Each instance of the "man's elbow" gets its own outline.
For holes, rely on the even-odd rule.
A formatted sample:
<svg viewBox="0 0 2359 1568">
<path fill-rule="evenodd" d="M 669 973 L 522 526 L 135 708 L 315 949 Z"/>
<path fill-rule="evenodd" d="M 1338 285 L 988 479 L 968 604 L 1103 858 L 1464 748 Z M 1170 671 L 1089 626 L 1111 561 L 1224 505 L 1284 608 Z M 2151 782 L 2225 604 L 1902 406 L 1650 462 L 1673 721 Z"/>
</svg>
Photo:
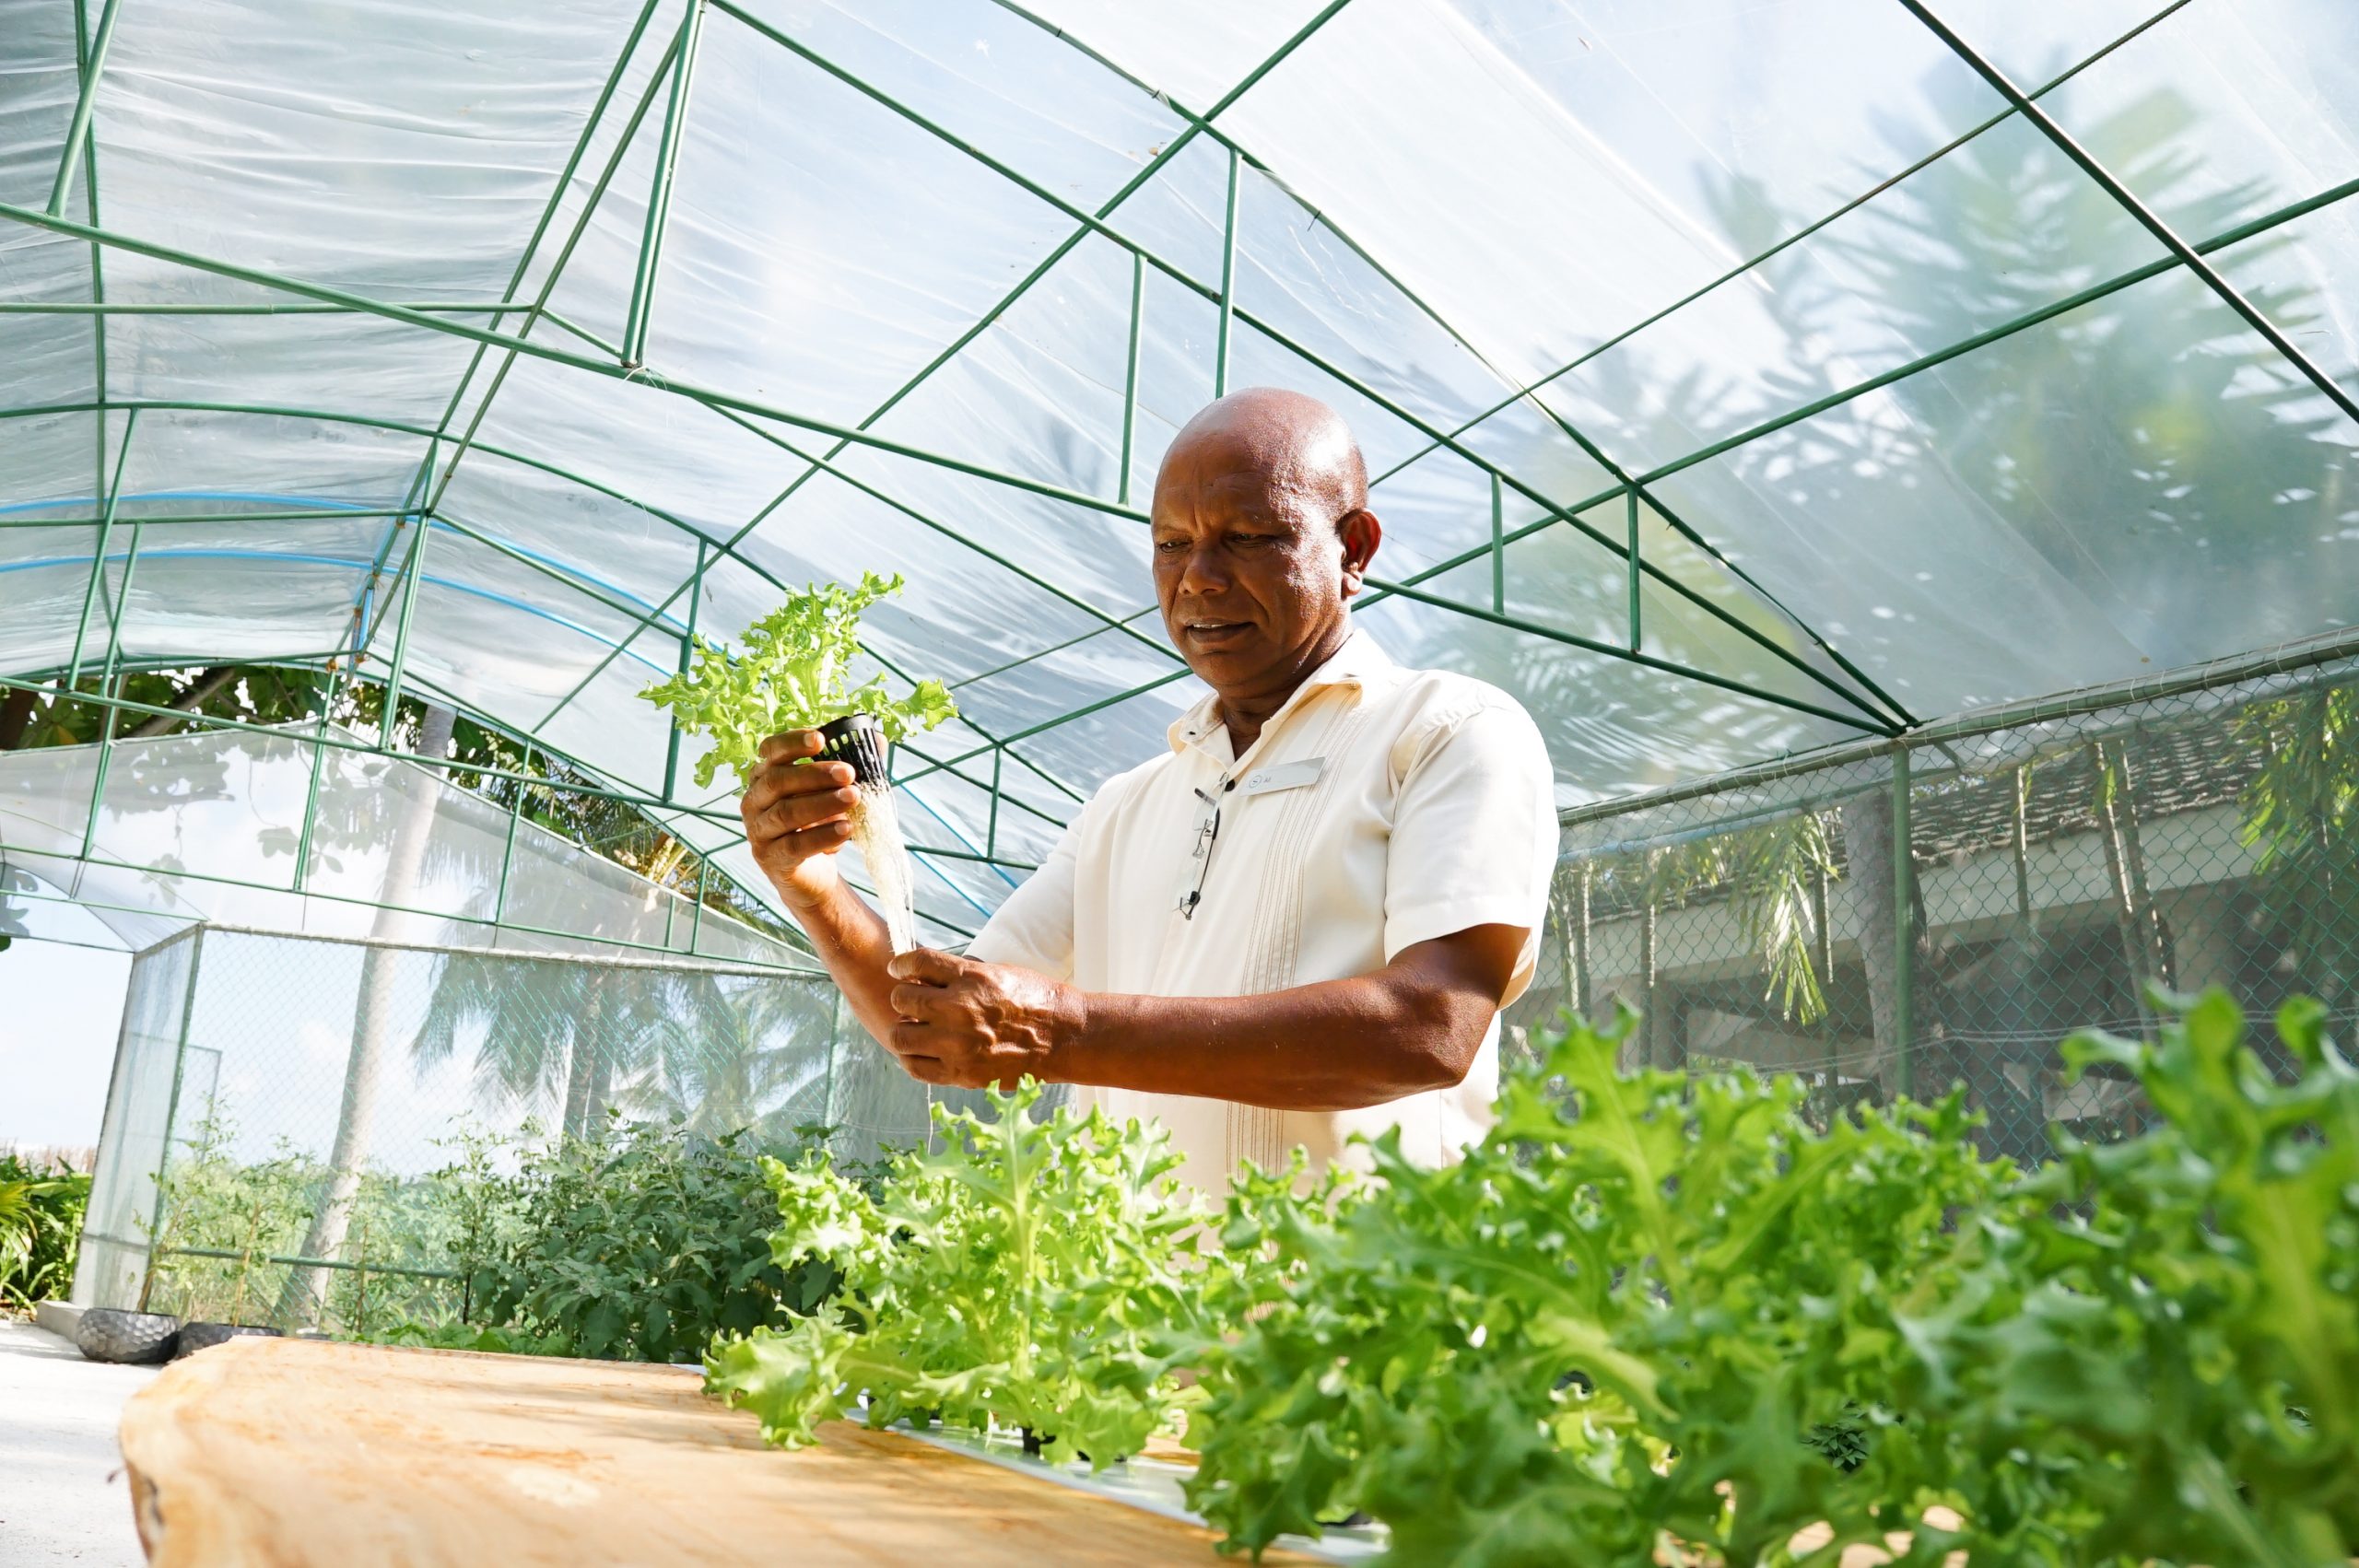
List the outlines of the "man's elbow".
<svg viewBox="0 0 2359 1568">
<path fill-rule="evenodd" d="M 1421 1012 L 1426 1014 L 1395 1036 L 1396 1051 L 1393 1066 L 1400 1085 L 1392 1097 L 1456 1088 L 1463 1082 L 1473 1067 L 1497 1009 L 1481 999 L 1449 997 Z"/>
</svg>

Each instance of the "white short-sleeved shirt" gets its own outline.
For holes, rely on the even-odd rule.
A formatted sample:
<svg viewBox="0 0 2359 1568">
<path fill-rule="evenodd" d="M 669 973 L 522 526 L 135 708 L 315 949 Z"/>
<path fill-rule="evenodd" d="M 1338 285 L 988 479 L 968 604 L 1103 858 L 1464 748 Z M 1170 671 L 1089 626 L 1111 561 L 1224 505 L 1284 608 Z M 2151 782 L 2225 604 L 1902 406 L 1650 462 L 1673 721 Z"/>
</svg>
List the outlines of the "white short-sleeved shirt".
<svg viewBox="0 0 2359 1568">
<path fill-rule="evenodd" d="M 1043 865 L 1010 896 L 968 949 L 975 958 L 1028 967 L 1095 991 L 1171 996 L 1240 996 L 1372 973 L 1407 946 L 1486 923 L 1529 929 L 1507 1000 L 1522 992 L 1532 974 L 1557 841 L 1551 765 L 1537 728 L 1512 697 L 1467 676 L 1398 667 L 1359 630 L 1279 708 L 1242 756 L 1236 756 L 1211 696 L 1171 725 L 1169 751 L 1103 784 Z M 1488 1128 L 1497 1073 L 1496 1019 L 1461 1084 L 1349 1112 L 1280 1112 L 1214 1099 L 1083 1086 L 1076 1097 L 1116 1117 L 1158 1117 L 1187 1158 L 1183 1177 L 1218 1192 L 1240 1158 L 1277 1164 L 1298 1143 L 1320 1164 L 1341 1153 L 1350 1134 L 1402 1127 L 1403 1152 L 1426 1164 L 1443 1163 Z M 1180 903 L 1197 882 L 1199 829 L 1212 813 L 1197 791 L 1218 800 L 1220 815 L 1192 915 Z"/>
</svg>

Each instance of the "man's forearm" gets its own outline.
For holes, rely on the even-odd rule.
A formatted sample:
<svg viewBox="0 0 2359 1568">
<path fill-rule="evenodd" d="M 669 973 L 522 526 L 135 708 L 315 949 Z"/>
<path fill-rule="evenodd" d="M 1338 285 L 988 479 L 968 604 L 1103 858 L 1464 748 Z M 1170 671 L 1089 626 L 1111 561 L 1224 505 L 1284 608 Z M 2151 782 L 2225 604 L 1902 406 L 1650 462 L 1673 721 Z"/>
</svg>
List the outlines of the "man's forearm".
<svg viewBox="0 0 2359 1568">
<path fill-rule="evenodd" d="M 1246 997 L 1194 998 L 1094 993 L 1085 999 L 1081 1026 L 1051 1057 L 1049 1076 L 1078 1083 L 1226 1099 L 1276 1109 L 1314 1111 L 1353 1109 L 1455 1083 L 1464 1077 L 1496 1006 L 1471 989 L 1440 988 L 1388 971 Z"/>
<path fill-rule="evenodd" d="M 864 1027 L 877 1039 L 884 1040 L 897 1018 L 888 999 L 893 982 L 886 968 L 893 955 L 888 930 L 882 918 L 839 875 L 833 878 L 826 891 L 809 898 L 790 900 L 787 906 Z"/>
</svg>

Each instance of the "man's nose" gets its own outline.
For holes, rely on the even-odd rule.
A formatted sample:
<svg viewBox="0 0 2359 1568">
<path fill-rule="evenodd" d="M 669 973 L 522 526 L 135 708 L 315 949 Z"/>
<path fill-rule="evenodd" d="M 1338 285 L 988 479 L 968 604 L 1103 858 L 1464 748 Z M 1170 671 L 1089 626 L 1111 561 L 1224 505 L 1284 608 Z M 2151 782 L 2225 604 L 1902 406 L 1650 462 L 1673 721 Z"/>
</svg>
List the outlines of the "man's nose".
<svg viewBox="0 0 2359 1568">
<path fill-rule="evenodd" d="M 1223 591 L 1228 587 L 1230 579 L 1217 550 L 1205 546 L 1196 546 L 1189 549 L 1182 558 L 1177 590 L 1180 594 L 1200 597 Z"/>
</svg>

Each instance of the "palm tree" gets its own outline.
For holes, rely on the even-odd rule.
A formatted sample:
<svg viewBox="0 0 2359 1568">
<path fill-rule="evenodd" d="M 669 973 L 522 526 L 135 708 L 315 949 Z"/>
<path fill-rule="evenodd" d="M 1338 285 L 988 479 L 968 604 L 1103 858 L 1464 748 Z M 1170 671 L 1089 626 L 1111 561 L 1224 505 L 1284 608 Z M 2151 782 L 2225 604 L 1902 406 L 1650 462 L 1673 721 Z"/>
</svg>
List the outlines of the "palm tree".
<svg viewBox="0 0 2359 1568">
<path fill-rule="evenodd" d="M 804 980 L 752 978 L 706 974 L 681 974 L 671 978 L 666 1013 L 654 1031 L 654 1070 L 625 1102 L 631 1113 L 677 1121 L 690 1132 L 715 1136 L 750 1128 L 764 1141 L 782 1140 L 801 1125 L 827 1120 L 835 1028 L 833 999 Z"/>
<path fill-rule="evenodd" d="M 387 865 L 368 946 L 364 948 L 353 1029 L 327 1181 L 299 1257 L 328 1259 L 341 1250 L 372 1141 L 387 1050 L 393 1032 L 401 949 L 394 945 L 408 936 L 417 894 L 431 849 L 438 847 L 432 829 L 441 774 L 429 770 L 429 783 L 394 800 L 390 830 L 356 819 L 384 802 L 380 795 L 362 800 L 358 791 L 338 792 L 356 820 L 342 823 L 314 822 L 314 844 L 370 842 L 381 833 L 387 847 Z M 277 1320 L 309 1324 L 323 1304 L 323 1270 L 317 1268 L 291 1269 L 278 1305 Z M 450 708 L 428 707 L 417 751 L 430 759 L 447 755 L 455 716 Z M 457 852 L 443 842 L 440 854 Z"/>
<path fill-rule="evenodd" d="M 2239 740 L 2261 753 L 2262 764 L 2244 790 L 2241 837 L 2256 852 L 2255 874 L 2264 910 L 2286 934 L 2299 983 L 2340 1012 L 2359 999 L 2359 689 L 2343 687 L 2303 693 L 2254 705 L 2238 719 Z"/>
<path fill-rule="evenodd" d="M 474 1064 L 477 1091 L 487 1100 L 530 1106 L 554 1104 L 559 1131 L 577 1138 L 592 1135 L 616 1095 L 616 1081 L 647 1070 L 674 1012 L 675 980 L 655 971 L 563 959 L 531 959 L 496 955 L 446 954 L 439 957 L 425 1016 L 411 1042 L 414 1059 L 423 1069 L 450 1058 L 463 1031 L 481 1030 L 484 1044 Z"/>
</svg>

